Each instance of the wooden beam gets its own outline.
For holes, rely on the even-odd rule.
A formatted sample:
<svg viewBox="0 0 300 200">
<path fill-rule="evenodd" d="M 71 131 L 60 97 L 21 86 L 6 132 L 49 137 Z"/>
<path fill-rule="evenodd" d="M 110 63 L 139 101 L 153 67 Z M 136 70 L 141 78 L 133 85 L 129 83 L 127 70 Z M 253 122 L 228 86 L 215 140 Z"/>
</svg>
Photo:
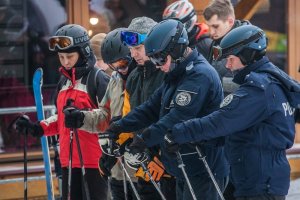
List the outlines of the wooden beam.
<svg viewBox="0 0 300 200">
<path fill-rule="evenodd" d="M 260 6 L 264 1 L 265 0 L 242 0 L 238 2 L 238 3 L 235 7 L 235 13 L 236 19 L 239 19 L 250 20 L 252 17 L 257 11 Z"/>
<path fill-rule="evenodd" d="M 295 79 L 299 81 L 300 81 L 300 73 L 298 72 L 300 65 L 300 56 L 299 58 L 300 52 L 300 40 L 299 36 L 300 32 L 300 11 L 299 13 L 300 5 L 300 1 L 298 0 L 288 0 L 288 9 L 287 13 L 288 17 L 288 32 L 287 30 L 288 38 L 288 43 L 287 48 L 288 46 L 287 59 L 288 63 L 287 70 L 288 74 Z M 296 143 L 300 143 L 300 126 L 298 123 L 296 126 L 296 134 L 295 141 Z"/>
<path fill-rule="evenodd" d="M 67 23 L 71 24 L 78 24 L 86 28 L 87 29 L 89 29 L 89 0 L 67 0 L 67 12 L 68 16 L 67 19 Z"/>
</svg>

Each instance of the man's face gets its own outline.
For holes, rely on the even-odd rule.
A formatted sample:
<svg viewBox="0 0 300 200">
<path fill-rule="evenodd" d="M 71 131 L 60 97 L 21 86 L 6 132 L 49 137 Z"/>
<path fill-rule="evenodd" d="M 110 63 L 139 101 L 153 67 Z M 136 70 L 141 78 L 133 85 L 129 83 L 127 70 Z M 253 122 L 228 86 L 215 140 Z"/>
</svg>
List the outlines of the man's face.
<svg viewBox="0 0 300 200">
<path fill-rule="evenodd" d="M 233 55 L 229 55 L 226 59 L 226 68 L 233 72 L 234 71 L 239 70 L 245 67 L 242 63 L 239 57 Z"/>
<path fill-rule="evenodd" d="M 144 65 L 145 63 L 145 61 L 149 60 L 149 57 L 147 57 L 145 52 L 145 48 L 143 44 L 139 44 L 141 45 L 133 46 L 129 46 L 130 54 L 131 52 L 131 57 L 136 61 L 138 65 Z"/>
<path fill-rule="evenodd" d="M 234 19 L 233 17 L 229 17 L 225 20 L 223 20 L 219 19 L 217 15 L 213 15 L 210 19 L 206 21 L 206 23 L 209 27 L 211 36 L 213 40 L 216 40 L 223 37 L 225 35 L 230 31 L 234 23 Z"/>
</svg>

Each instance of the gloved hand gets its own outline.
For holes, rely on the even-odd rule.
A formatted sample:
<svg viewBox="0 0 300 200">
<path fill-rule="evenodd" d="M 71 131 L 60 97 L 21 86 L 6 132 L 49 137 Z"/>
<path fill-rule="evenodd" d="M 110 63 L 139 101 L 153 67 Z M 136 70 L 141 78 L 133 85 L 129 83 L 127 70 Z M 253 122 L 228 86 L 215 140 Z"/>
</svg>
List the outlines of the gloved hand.
<svg viewBox="0 0 300 200">
<path fill-rule="evenodd" d="M 104 176 L 110 176 L 111 174 L 111 170 L 116 163 L 117 162 L 117 158 L 115 158 L 115 157 L 104 154 L 102 154 L 102 156 L 99 161 L 99 170 L 101 175 Z"/>
<path fill-rule="evenodd" d="M 125 147 L 125 151 L 124 155 L 125 163 L 131 168 L 137 170 L 141 163 L 147 162 L 149 157 L 148 152 L 148 150 L 144 141 L 140 136 L 136 136 L 133 138 L 133 142 Z"/>
<path fill-rule="evenodd" d="M 141 136 L 137 135 L 136 134 L 133 138 L 133 139 L 132 143 L 128 146 L 128 151 L 133 154 L 140 153 L 145 151 L 147 147 L 145 142 L 143 138 Z"/>
<path fill-rule="evenodd" d="M 114 123 L 111 123 L 109 127 L 105 130 L 105 132 L 99 134 L 99 138 L 105 138 L 114 139 L 114 140 L 118 139 L 119 134 L 123 132 L 122 127 L 118 124 L 116 122 L 112 122 Z"/>
<path fill-rule="evenodd" d="M 172 153 L 177 153 L 175 152 L 179 151 L 179 144 L 174 141 L 171 130 L 168 130 L 167 134 L 164 137 L 164 141 L 166 148 L 167 152 Z"/>
<path fill-rule="evenodd" d="M 77 108 L 72 106 L 66 106 L 63 111 L 65 115 L 65 126 L 68 128 L 80 128 L 84 123 L 83 124 L 84 118 L 84 113 L 80 112 L 82 111 Z"/>
<path fill-rule="evenodd" d="M 28 134 L 29 133 L 35 137 L 39 137 L 43 136 L 44 132 L 42 127 L 40 126 L 39 122 L 33 123 L 27 115 L 22 115 L 24 116 L 18 117 L 20 118 L 16 120 L 16 128 L 18 132 L 26 134 L 26 129 L 28 130 Z"/>
<path fill-rule="evenodd" d="M 163 165 L 160 161 L 155 155 L 154 158 L 148 163 L 147 167 L 152 177 L 155 181 L 160 181 L 160 180 L 162 176 L 166 177 L 170 177 L 170 175 L 166 174 L 165 173 L 165 169 Z M 149 181 L 150 179 L 147 173 L 140 167 L 135 174 L 136 178 L 137 177 L 143 178 L 145 181 Z"/>
</svg>

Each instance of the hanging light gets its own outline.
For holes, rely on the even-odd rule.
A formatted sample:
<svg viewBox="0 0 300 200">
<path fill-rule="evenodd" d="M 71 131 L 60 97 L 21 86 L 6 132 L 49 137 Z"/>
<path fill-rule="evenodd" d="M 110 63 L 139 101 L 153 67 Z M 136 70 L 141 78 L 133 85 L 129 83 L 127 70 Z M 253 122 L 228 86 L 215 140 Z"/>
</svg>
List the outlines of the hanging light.
<svg viewBox="0 0 300 200">
<path fill-rule="evenodd" d="M 95 25 L 98 24 L 99 20 L 99 19 L 95 17 L 91 17 L 90 19 L 90 23 L 91 25 Z"/>
</svg>

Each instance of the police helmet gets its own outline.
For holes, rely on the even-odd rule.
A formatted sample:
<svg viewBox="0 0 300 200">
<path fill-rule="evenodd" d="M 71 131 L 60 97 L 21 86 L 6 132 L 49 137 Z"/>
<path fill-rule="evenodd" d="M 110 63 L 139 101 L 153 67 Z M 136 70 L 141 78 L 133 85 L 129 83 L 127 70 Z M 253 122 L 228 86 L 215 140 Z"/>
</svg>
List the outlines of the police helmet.
<svg viewBox="0 0 300 200">
<path fill-rule="evenodd" d="M 190 33 L 194 26 L 197 21 L 197 16 L 194 9 L 193 5 L 190 2 L 182 0 L 178 0 L 180 1 L 175 1 L 175 2 L 166 7 L 163 13 L 163 19 L 176 19 L 182 22 L 189 33 Z"/>
<path fill-rule="evenodd" d="M 118 61 L 120 59 L 127 57 L 129 57 L 130 53 L 130 52 L 127 46 L 122 42 L 121 37 L 121 32 L 125 30 L 125 28 L 118 28 L 108 33 L 104 39 L 101 48 L 101 54 L 104 62 L 108 64 L 111 63 Z"/>
<path fill-rule="evenodd" d="M 90 40 L 87 30 L 83 27 L 79 25 L 75 24 L 69 24 L 62 27 L 57 30 L 54 36 L 49 39 L 49 48 L 51 51 L 62 52 L 70 52 L 75 51 L 78 49 L 81 54 L 86 58 L 88 58 L 91 54 L 91 49 L 89 40 Z"/>
<path fill-rule="evenodd" d="M 147 36 L 144 44 L 145 46 L 146 55 L 157 65 L 163 65 L 166 61 L 167 56 L 170 55 L 174 61 L 182 57 L 184 52 L 187 47 L 189 43 L 187 32 L 183 25 L 180 21 L 172 19 L 168 19 L 162 21 L 153 27 Z"/>
<path fill-rule="evenodd" d="M 234 55 L 239 57 L 241 59 L 242 63 L 246 65 L 258 60 L 265 55 L 267 46 L 267 38 L 263 30 L 256 26 L 252 25 L 244 25 L 234 29 L 227 34 L 221 41 L 220 45 L 214 48 L 214 58 L 218 60 L 225 58 L 230 55 Z"/>
</svg>

